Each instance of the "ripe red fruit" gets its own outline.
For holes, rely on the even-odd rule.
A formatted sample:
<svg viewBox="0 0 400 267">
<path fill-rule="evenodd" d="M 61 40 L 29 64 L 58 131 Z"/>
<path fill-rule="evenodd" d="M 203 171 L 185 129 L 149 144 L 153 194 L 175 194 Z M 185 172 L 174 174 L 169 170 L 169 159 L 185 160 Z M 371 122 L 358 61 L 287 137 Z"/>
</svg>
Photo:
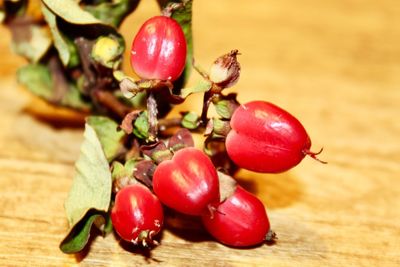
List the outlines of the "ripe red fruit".
<svg viewBox="0 0 400 267">
<path fill-rule="evenodd" d="M 227 136 L 226 141 L 226 147 L 229 157 L 239 166 L 246 169 L 257 172 L 276 173 L 285 171 L 295 166 L 307 155 L 316 158 L 317 153 L 310 152 L 311 141 L 306 131 L 300 122 L 294 117 L 286 111 L 275 105 L 268 102 L 260 101 L 254 101 L 243 105 L 236 109 L 231 119 L 230 125 L 232 129 Z"/>
<path fill-rule="evenodd" d="M 112 223 L 116 231 L 121 238 L 129 242 L 136 244 L 141 243 L 146 246 L 149 243 L 153 242 L 152 238 L 160 232 L 163 224 L 163 209 L 161 204 L 155 195 L 153 195 L 149 189 L 140 184 L 133 184 L 123 188 L 116 194 L 115 203 L 112 209 L 111 214 Z"/>
<path fill-rule="evenodd" d="M 267 234 L 270 229 L 270 225 L 264 205 L 259 199 L 239 186 L 237 186 L 235 192 L 223 202 L 218 207 L 213 217 L 207 216 L 202 216 L 202 222 L 209 233 L 220 242 L 226 245 L 236 247 L 244 247 L 257 245 L 265 241 Z"/>
<path fill-rule="evenodd" d="M 185 66 L 187 45 L 185 37 L 181 27 L 174 19 L 164 16 L 156 16 L 146 21 L 139 30 L 132 44 L 131 53 L 131 65 L 136 74 L 143 79 L 155 79 L 175 81 L 181 74 Z"/>
<path fill-rule="evenodd" d="M 209 214 L 208 210 L 219 203 L 219 185 L 217 173 L 210 159 L 201 151 L 195 148 L 187 147 L 176 152 L 171 160 L 167 160 L 158 165 L 153 176 L 153 190 L 163 204 L 182 213 L 190 215 L 196 215 Z"/>
</svg>

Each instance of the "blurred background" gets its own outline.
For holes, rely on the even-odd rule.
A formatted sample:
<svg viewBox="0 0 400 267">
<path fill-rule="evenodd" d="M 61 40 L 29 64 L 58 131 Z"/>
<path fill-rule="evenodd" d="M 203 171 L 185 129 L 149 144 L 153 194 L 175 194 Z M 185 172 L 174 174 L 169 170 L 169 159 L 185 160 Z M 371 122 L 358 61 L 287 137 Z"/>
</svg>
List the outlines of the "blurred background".
<svg viewBox="0 0 400 267">
<path fill-rule="evenodd" d="M 400 238 L 399 220 L 400 188 L 400 125 L 399 121 L 400 85 L 400 2 L 396 0 L 324 0 L 282 1 L 196 0 L 193 7 L 194 58 L 206 70 L 217 57 L 234 49 L 239 49 L 242 69 L 240 81 L 230 91 L 237 92 L 242 103 L 257 99 L 265 100 L 277 104 L 297 117 L 307 129 L 313 143 L 313 150 L 325 149 L 320 158 L 330 163 L 322 165 L 308 157 L 296 168 L 280 175 L 264 175 L 240 171 L 237 177 L 241 184 L 261 198 L 268 210 L 272 226 L 279 236 L 278 244 L 247 250 L 229 249 L 210 240 L 183 238 L 174 232 L 166 231 L 162 240 L 162 245 L 152 252 L 152 257 L 167 265 L 188 265 L 200 263 L 223 266 L 262 265 L 266 263 L 282 266 L 319 266 L 323 263 L 333 266 L 395 266 L 399 264 Z M 58 243 L 68 228 L 62 206 L 69 189 L 74 171 L 73 163 L 77 158 L 82 137 L 82 129 L 78 127 L 53 127 L 37 117 L 57 114 L 72 121 L 77 117 L 66 111 L 56 111 L 28 93 L 15 82 L 15 71 L 26 62 L 10 51 L 10 33 L 5 27 L 0 26 L 0 47 L 2 54 L 0 69 L 0 189 L 0 252 L 0 265 L 70 265 L 78 262 L 92 266 L 155 263 L 152 259 L 126 251 L 117 245 L 113 237 L 95 240 L 90 251 L 82 256 L 67 256 L 58 251 Z M 144 21 L 159 12 L 156 1 L 141 1 L 139 7 L 123 24 L 121 29 L 129 46 L 137 30 Z M 202 96 L 191 96 L 184 104 L 173 110 L 171 117 L 188 109 L 200 111 Z M 195 83 L 200 78 L 194 71 L 189 84 Z M 194 237 L 205 233 L 194 227 Z M 125 60 L 124 69 L 130 73 L 129 61 Z"/>
</svg>

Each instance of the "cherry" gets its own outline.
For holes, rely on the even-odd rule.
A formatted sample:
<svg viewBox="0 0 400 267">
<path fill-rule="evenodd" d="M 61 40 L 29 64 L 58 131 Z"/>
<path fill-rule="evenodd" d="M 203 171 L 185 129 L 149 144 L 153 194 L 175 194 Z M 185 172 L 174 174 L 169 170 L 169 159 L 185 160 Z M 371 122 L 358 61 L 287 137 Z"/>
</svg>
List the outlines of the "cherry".
<svg viewBox="0 0 400 267">
<path fill-rule="evenodd" d="M 163 224 L 163 209 L 161 204 L 157 197 L 146 187 L 140 184 L 134 184 L 125 187 L 119 190 L 115 198 L 115 203 L 112 209 L 111 214 L 112 223 L 116 231 L 121 238 L 136 245 L 137 244 L 142 244 L 145 246 L 155 242 L 152 238 L 159 233 Z"/>
<path fill-rule="evenodd" d="M 131 49 L 131 65 L 136 74 L 143 79 L 154 79 L 175 81 L 182 73 L 185 66 L 187 45 L 185 37 L 181 27 L 174 19 L 164 16 L 155 16 L 146 21 L 141 27 L 133 41 Z"/>
<path fill-rule="evenodd" d="M 276 105 L 263 101 L 252 101 L 237 108 L 232 116 L 230 123 L 232 129 L 228 134 L 226 140 L 226 147 L 229 157 L 240 167 L 256 172 L 277 173 L 285 171 L 299 164 L 304 157 L 308 155 L 315 159 L 320 152 L 316 153 L 310 151 L 311 141 L 304 127 L 296 118 L 286 111 Z"/>
<path fill-rule="evenodd" d="M 256 197 L 239 186 L 237 186 L 233 194 L 220 204 L 212 217 L 208 216 L 202 216 L 202 222 L 209 233 L 220 242 L 226 245 L 236 247 L 242 247 L 253 246 L 264 242 L 270 229 L 270 224 L 263 203 Z"/>
<path fill-rule="evenodd" d="M 208 210 L 219 202 L 219 188 L 217 172 L 210 159 L 199 149 L 189 147 L 180 150 L 175 153 L 171 160 L 167 160 L 160 163 L 155 170 L 153 177 L 153 190 L 163 204 L 182 213 L 190 215 L 196 215 L 209 214 Z"/>
</svg>

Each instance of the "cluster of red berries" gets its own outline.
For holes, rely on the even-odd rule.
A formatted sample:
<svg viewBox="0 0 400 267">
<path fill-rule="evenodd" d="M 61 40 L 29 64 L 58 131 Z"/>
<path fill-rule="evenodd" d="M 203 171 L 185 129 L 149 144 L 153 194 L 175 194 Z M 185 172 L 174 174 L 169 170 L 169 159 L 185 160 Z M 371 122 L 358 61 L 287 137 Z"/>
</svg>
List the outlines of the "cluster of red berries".
<svg viewBox="0 0 400 267">
<path fill-rule="evenodd" d="M 163 228 L 163 205 L 187 215 L 199 216 L 208 232 L 217 240 L 229 246 L 240 247 L 254 246 L 263 242 L 271 235 L 270 225 L 264 205 L 259 199 L 235 183 L 229 183 L 228 188 L 223 186 L 224 175 L 218 172 L 209 157 L 201 150 L 191 147 L 186 147 L 174 152 L 173 157 L 158 164 L 152 178 L 152 190 L 139 183 L 123 187 L 116 195 L 111 215 L 113 226 L 122 239 L 130 242 L 148 244 Z M 237 107 L 230 119 L 230 130 L 225 139 L 226 153 L 237 166 L 256 172 L 277 173 L 285 171 L 295 166 L 307 155 L 315 157 L 316 153 L 310 152 L 311 141 L 305 129 L 297 119 L 284 110 L 270 103 L 262 101 L 254 101 Z M 185 37 L 179 24 L 171 18 L 164 16 L 158 16 L 150 19 L 142 26 L 133 42 L 131 52 L 131 65 L 138 76 L 144 79 L 153 79 L 174 81 L 182 74 L 186 59 L 186 46 Z"/>
</svg>

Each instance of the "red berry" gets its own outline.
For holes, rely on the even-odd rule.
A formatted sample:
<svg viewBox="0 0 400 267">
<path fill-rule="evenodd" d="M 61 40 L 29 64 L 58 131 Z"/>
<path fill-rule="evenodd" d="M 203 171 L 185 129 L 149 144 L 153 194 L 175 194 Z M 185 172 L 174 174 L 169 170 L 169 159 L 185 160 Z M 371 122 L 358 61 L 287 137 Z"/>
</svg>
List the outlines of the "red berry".
<svg viewBox="0 0 400 267">
<path fill-rule="evenodd" d="M 242 247 L 253 246 L 264 242 L 270 228 L 269 222 L 265 208 L 262 202 L 256 197 L 239 186 L 237 186 L 233 195 L 229 197 L 219 205 L 213 217 L 207 216 L 202 216 L 202 222 L 209 233 L 220 242 L 226 245 L 236 247 Z"/>
<path fill-rule="evenodd" d="M 208 209 L 219 202 L 219 185 L 217 173 L 210 159 L 201 151 L 195 148 L 188 147 L 180 150 L 176 152 L 171 160 L 167 160 L 158 165 L 153 176 L 153 190 L 163 204 L 182 213 L 190 215 L 201 215 L 207 213 Z"/>
<path fill-rule="evenodd" d="M 161 230 L 163 223 L 163 209 L 161 204 L 155 195 L 153 195 L 149 189 L 140 184 L 133 184 L 123 188 L 117 193 L 114 205 L 111 212 L 111 217 L 114 228 L 120 237 L 125 240 L 136 244 L 141 243 L 147 246 L 147 242 L 153 242 L 152 238 Z"/>
<path fill-rule="evenodd" d="M 285 171 L 295 166 L 307 155 L 314 157 L 317 153 L 310 152 L 311 141 L 306 131 L 300 122 L 294 117 L 286 111 L 277 106 L 267 102 L 261 101 L 254 101 L 240 106 L 233 114 L 230 124 L 232 129 L 229 133 L 226 139 L 226 147 L 229 157 L 240 167 L 257 172 L 276 173 Z"/>
<path fill-rule="evenodd" d="M 156 79 L 173 81 L 179 78 L 185 66 L 186 56 L 186 51 L 187 47 L 185 37 L 181 27 L 174 19 L 164 16 L 156 16 L 146 21 L 139 30 L 132 44 L 131 53 L 131 66 L 137 75 L 144 79 Z"/>
</svg>

